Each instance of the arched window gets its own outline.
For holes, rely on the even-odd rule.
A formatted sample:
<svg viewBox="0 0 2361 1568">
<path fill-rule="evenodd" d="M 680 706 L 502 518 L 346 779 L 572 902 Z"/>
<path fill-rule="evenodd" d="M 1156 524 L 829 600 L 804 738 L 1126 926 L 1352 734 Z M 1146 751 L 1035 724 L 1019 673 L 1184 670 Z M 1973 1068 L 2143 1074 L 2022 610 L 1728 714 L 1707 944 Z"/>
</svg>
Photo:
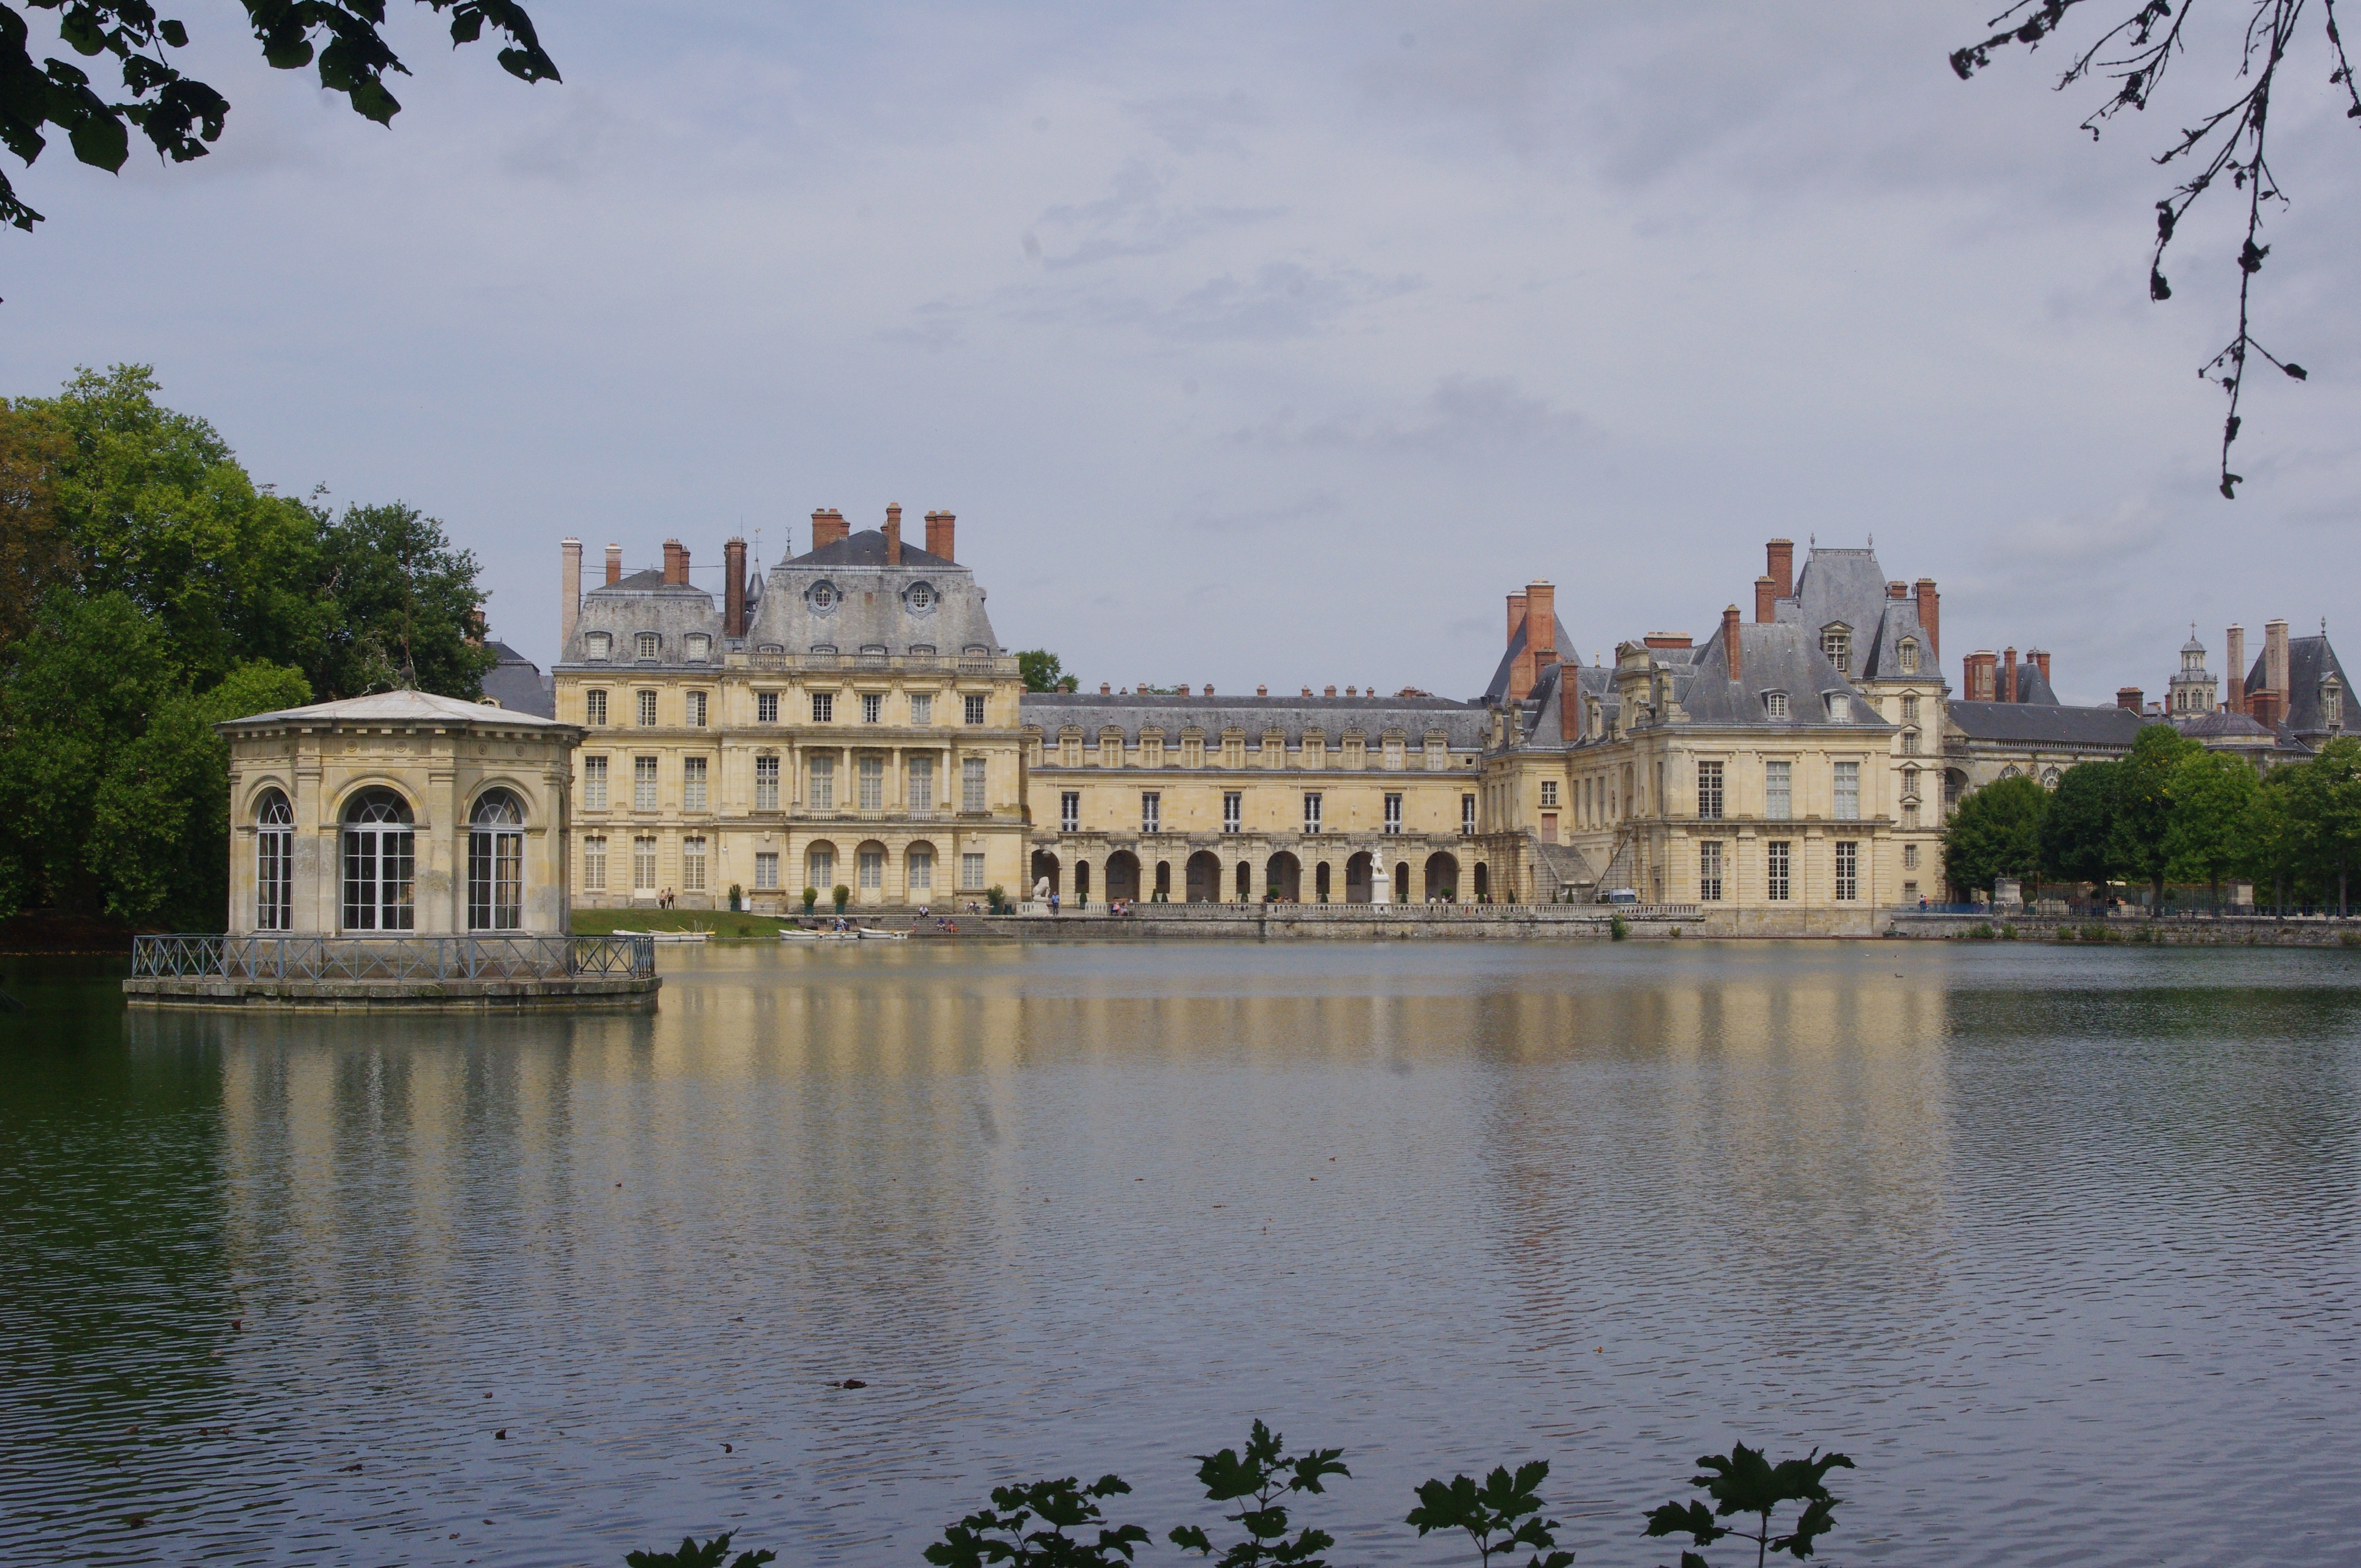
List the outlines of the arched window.
<svg viewBox="0 0 2361 1568">
<path fill-rule="evenodd" d="M 291 928 L 291 882 L 292 812 L 285 795 L 274 788 L 264 791 L 257 808 L 255 929 L 265 931 L 284 931 Z"/>
<path fill-rule="evenodd" d="M 344 897 L 343 927 L 348 931 L 414 929 L 414 839 L 411 808 L 400 795 L 388 788 L 370 788 L 357 794 L 344 813 L 342 841 Z"/>
<path fill-rule="evenodd" d="M 517 930 L 522 925 L 522 871 L 524 814 L 521 804 L 511 791 L 495 788 L 479 796 L 471 814 L 468 855 L 468 929 L 473 930 Z"/>
</svg>

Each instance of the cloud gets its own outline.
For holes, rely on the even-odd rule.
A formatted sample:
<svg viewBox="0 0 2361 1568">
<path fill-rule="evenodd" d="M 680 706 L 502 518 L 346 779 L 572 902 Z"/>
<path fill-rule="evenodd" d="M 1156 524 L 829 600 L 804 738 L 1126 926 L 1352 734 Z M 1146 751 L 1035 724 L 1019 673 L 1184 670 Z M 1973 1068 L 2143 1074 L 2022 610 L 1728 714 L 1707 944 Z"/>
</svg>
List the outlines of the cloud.
<svg viewBox="0 0 2361 1568">
<path fill-rule="evenodd" d="M 1441 378 L 1415 406 L 1389 414 L 1355 413 L 1303 423 L 1289 407 L 1258 423 L 1232 430 L 1223 439 L 1230 444 L 1281 451 L 1355 449 L 1407 453 L 1448 458 L 1560 448 L 1587 440 L 1595 432 L 1581 416 L 1555 409 L 1546 399 L 1526 391 L 1513 376 L 1473 377 L 1456 374 Z"/>
</svg>

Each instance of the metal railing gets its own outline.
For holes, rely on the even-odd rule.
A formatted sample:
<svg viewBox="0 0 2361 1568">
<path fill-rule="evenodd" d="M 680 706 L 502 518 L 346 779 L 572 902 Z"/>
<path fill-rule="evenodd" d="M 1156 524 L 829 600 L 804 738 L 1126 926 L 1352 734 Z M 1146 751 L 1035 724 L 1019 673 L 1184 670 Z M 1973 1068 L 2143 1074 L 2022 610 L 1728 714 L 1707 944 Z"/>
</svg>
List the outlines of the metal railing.
<svg viewBox="0 0 2361 1568">
<path fill-rule="evenodd" d="M 646 978 L 655 975 L 654 941 L 648 936 L 556 936 L 480 933 L 464 936 L 165 935 L 134 937 L 131 974 L 133 979 L 214 979 L 330 981 L 450 981 L 553 979 L 588 976 Z"/>
</svg>

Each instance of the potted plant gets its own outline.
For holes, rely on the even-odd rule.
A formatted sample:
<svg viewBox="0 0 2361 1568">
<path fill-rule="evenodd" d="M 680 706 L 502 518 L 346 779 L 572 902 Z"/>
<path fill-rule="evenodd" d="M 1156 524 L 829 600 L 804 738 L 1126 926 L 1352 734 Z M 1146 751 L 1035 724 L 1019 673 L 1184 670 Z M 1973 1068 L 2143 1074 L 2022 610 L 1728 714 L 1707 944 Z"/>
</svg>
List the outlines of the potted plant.
<svg viewBox="0 0 2361 1568">
<path fill-rule="evenodd" d="M 729 907 L 731 912 L 742 912 L 742 892 L 741 884 L 733 883 L 729 889 Z"/>
<path fill-rule="evenodd" d="M 840 916 L 843 914 L 851 900 L 851 891 L 849 886 L 840 883 L 835 886 L 832 893 L 832 900 L 835 910 Z"/>
<path fill-rule="evenodd" d="M 803 891 L 802 897 L 803 907 L 807 916 L 810 915 L 814 909 L 818 898 L 818 893 L 816 887 L 807 885 Z"/>
</svg>

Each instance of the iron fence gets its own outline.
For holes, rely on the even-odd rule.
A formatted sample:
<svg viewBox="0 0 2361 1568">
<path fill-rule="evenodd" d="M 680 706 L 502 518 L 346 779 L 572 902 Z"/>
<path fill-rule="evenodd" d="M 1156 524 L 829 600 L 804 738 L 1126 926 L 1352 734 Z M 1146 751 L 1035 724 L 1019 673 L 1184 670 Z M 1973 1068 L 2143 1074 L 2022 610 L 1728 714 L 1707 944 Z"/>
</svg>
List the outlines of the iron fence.
<svg viewBox="0 0 2361 1568">
<path fill-rule="evenodd" d="M 493 934 L 459 936 L 342 937 L 313 935 L 160 935 L 134 938 L 132 978 L 330 981 L 437 981 L 533 980 L 594 976 L 648 978 L 655 974 L 654 943 L 649 936 L 549 936 Z"/>
</svg>

